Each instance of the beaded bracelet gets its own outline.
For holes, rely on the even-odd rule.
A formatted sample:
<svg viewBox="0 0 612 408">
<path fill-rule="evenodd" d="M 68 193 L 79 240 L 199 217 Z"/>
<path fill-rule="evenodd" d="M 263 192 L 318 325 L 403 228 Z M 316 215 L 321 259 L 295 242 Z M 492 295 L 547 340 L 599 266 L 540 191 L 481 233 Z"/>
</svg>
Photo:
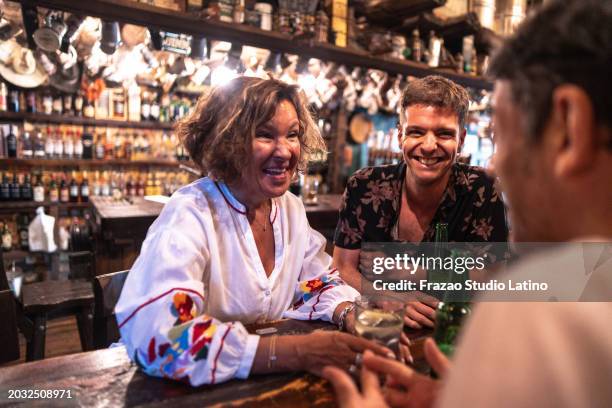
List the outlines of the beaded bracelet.
<svg viewBox="0 0 612 408">
<path fill-rule="evenodd" d="M 344 308 L 339 315 L 338 322 L 338 327 L 340 331 L 344 331 L 346 328 L 346 318 L 349 313 L 355 309 L 355 303 L 351 303 Z"/>
</svg>

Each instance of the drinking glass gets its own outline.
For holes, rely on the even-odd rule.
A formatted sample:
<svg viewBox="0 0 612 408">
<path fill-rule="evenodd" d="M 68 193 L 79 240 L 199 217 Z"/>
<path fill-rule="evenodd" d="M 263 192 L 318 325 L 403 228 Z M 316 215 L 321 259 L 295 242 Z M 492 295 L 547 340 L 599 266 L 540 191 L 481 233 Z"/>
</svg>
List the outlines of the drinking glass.
<svg viewBox="0 0 612 408">
<path fill-rule="evenodd" d="M 403 328 L 404 306 L 403 302 L 391 299 L 361 296 L 356 299 L 356 315 L 355 328 L 358 336 L 375 341 L 389 348 L 399 357 L 399 348 L 400 338 Z"/>
</svg>

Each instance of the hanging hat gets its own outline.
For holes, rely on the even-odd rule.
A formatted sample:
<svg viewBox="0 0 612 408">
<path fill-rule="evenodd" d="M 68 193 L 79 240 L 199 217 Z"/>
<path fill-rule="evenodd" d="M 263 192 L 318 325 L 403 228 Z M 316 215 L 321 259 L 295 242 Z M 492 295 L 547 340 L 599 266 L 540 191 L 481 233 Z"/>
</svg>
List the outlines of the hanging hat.
<svg viewBox="0 0 612 408">
<path fill-rule="evenodd" d="M 350 121 L 349 128 L 349 133 L 351 141 L 357 144 L 360 144 L 366 141 L 373 129 L 373 124 L 371 120 L 363 113 L 356 113 Z"/>
<path fill-rule="evenodd" d="M 75 93 L 78 89 L 80 85 L 80 70 L 78 64 L 73 64 L 68 68 L 58 69 L 56 73 L 49 78 L 49 82 L 51 86 L 63 92 L 68 93 Z"/>
<path fill-rule="evenodd" d="M 37 62 L 32 51 L 19 45 L 15 40 L 11 40 L 5 42 L 0 45 L 0 75 L 9 82 L 19 87 L 26 88 L 34 88 L 39 86 L 47 80 L 47 75 Z"/>
<path fill-rule="evenodd" d="M 53 87 L 63 92 L 70 93 L 75 93 L 78 89 L 80 85 L 80 68 L 77 59 L 76 51 L 74 47 L 70 45 L 68 53 L 60 54 L 60 62 L 55 73 L 49 77 L 49 84 Z"/>
<path fill-rule="evenodd" d="M 149 35 L 148 31 L 146 27 L 129 24 L 124 24 L 121 28 L 121 39 L 123 43 L 130 49 L 140 44 L 145 43 Z"/>
</svg>

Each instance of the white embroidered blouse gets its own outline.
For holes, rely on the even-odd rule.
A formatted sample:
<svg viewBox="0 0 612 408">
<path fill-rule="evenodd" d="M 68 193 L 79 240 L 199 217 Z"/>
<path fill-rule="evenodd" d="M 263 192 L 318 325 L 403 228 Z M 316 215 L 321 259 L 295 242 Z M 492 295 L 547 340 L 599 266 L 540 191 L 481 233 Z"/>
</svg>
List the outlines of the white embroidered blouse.
<svg viewBox="0 0 612 408">
<path fill-rule="evenodd" d="M 341 281 L 337 272 L 331 268 L 331 257 L 324 252 L 325 238 L 309 226 L 301 200 L 289 192 L 273 200 L 270 217 L 275 241 L 275 266 L 269 278 L 265 273 L 243 205 L 234 198 L 225 184 L 204 177 L 176 191 L 150 228 L 138 258 L 130 271 L 115 310 L 122 338 L 132 359 L 149 375 L 184 380 L 195 386 L 248 377 L 260 337 L 248 334 L 242 324 L 274 320 L 283 317 L 305 320 L 316 319 L 331 321 L 335 309 L 341 302 L 354 300 L 359 293 Z"/>
</svg>

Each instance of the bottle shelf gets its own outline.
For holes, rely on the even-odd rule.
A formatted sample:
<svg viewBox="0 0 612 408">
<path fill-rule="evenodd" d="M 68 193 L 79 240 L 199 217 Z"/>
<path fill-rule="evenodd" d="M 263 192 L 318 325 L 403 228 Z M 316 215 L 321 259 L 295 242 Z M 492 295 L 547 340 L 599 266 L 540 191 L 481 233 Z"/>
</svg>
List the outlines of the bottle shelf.
<svg viewBox="0 0 612 408">
<path fill-rule="evenodd" d="M 181 163 L 188 163 L 174 160 L 162 159 L 136 160 L 118 159 L 33 159 L 11 158 L 0 158 L 0 168 L 15 167 L 32 168 L 32 167 L 55 168 L 76 168 L 99 167 L 107 166 L 112 167 L 116 166 L 135 167 L 155 166 L 164 167 L 174 167 L 178 168 Z"/>
<path fill-rule="evenodd" d="M 97 119 L 73 116 L 65 115 L 22 112 L 7 112 L 0 112 L 0 122 L 21 122 L 25 121 L 35 123 L 42 123 L 102 127 L 133 128 L 159 130 L 172 130 L 174 123 L 168 123 L 149 121 L 142 121 L 138 122 L 130 121 L 107 119 Z"/>
</svg>

